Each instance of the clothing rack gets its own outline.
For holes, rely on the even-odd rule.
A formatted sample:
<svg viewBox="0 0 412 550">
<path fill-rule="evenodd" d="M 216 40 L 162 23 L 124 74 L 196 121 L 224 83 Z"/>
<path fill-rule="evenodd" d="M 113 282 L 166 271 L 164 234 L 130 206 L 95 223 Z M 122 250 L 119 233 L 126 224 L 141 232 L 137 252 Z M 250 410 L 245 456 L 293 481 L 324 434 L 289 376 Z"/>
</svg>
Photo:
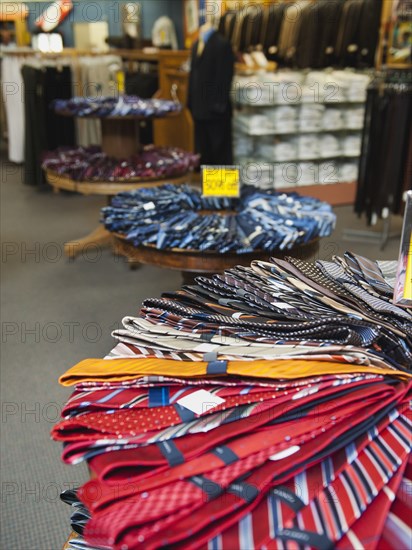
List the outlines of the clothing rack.
<svg viewBox="0 0 412 550">
<path fill-rule="evenodd" d="M 366 214 L 368 225 L 376 225 L 379 218 L 383 220 L 382 232 L 345 230 L 343 236 L 344 240 L 378 241 L 383 249 L 390 238 L 399 238 L 399 232 L 390 232 L 391 216 L 402 212 L 405 193 L 412 185 L 410 178 L 412 159 L 412 134 L 411 130 L 412 118 L 412 76 L 411 71 L 386 69 L 377 74 L 369 86 L 361 153 L 357 194 L 355 202 L 355 212 L 359 215 Z"/>
</svg>

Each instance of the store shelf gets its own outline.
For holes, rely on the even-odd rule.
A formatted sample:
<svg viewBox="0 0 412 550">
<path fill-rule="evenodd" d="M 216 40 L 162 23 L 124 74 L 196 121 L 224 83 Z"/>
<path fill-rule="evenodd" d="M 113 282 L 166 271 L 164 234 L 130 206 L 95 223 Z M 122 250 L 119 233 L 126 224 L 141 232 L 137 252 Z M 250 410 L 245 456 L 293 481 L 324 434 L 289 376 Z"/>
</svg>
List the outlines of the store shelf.
<svg viewBox="0 0 412 550">
<path fill-rule="evenodd" d="M 250 164 L 254 164 L 261 165 L 264 167 L 270 165 L 286 164 L 290 163 L 307 162 L 321 163 L 330 160 L 335 160 L 344 161 L 347 159 L 359 159 L 360 153 L 353 153 L 349 155 L 342 154 L 338 154 L 329 156 L 322 156 L 312 157 L 306 158 L 296 157 L 289 159 L 269 159 L 259 158 L 253 159 L 245 157 L 237 157 L 236 164 L 243 164 L 245 165 Z"/>
<path fill-rule="evenodd" d="M 255 103 L 245 102 L 236 101 L 236 106 L 253 108 L 258 107 L 262 107 L 267 108 L 274 107 L 289 106 L 296 107 L 310 105 L 340 106 L 341 105 L 365 105 L 366 98 L 363 100 L 353 100 L 331 101 L 293 101 L 270 103 L 263 103 L 259 102 Z"/>
<path fill-rule="evenodd" d="M 240 130 L 245 135 L 252 137 L 277 136 L 284 135 L 295 135 L 316 134 L 330 133 L 357 132 L 362 132 L 362 127 L 350 127 L 329 129 L 309 130 L 304 130 L 296 129 L 292 131 L 285 132 L 281 132 L 276 130 L 266 130 L 255 132 L 256 131 L 251 131 L 243 126 L 241 123 L 237 122 L 235 117 L 234 122 L 235 127 L 236 125 L 236 130 Z"/>
</svg>

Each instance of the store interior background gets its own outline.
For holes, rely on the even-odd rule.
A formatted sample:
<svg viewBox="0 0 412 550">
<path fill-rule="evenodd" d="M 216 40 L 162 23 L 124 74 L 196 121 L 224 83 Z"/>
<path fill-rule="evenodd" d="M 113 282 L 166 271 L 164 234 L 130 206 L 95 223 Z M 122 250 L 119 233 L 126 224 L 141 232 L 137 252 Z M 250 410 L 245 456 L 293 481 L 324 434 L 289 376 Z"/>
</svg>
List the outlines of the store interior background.
<svg viewBox="0 0 412 550">
<path fill-rule="evenodd" d="M 100 357 L 110 350 L 113 344 L 110 334 L 122 317 L 138 313 L 141 302 L 146 298 L 179 288 L 182 283 L 180 272 L 145 265 L 134 271 L 129 268 L 125 259 L 114 255 L 108 249 L 90 248 L 74 260 L 64 257 L 64 244 L 74 236 L 89 233 L 96 225 L 96 213 L 107 203 L 104 197 L 86 196 L 65 192 L 54 195 L 50 189 L 38 189 L 23 184 L 23 166 L 10 162 L 7 157 L 7 146 L 2 132 L 1 155 L 1 226 L 2 230 L 1 299 L 2 344 L 1 359 L 1 394 L 2 408 L 1 431 L 1 473 L 2 495 L 1 547 L 10 550 L 60 548 L 67 535 L 68 510 L 59 500 L 59 493 L 64 489 L 78 486 L 89 477 L 84 465 L 73 468 L 61 464 L 59 445 L 51 441 L 49 433 L 68 394 L 68 390 L 58 386 L 57 379 L 67 368 L 86 357 Z M 316 258 L 327 259 L 349 250 L 373 259 L 397 259 L 402 221 L 402 216 L 392 216 L 391 231 L 397 236 L 390 238 L 383 250 L 378 242 L 342 239 L 346 229 L 368 230 L 365 220 L 357 216 L 350 204 L 333 208 L 338 218 L 336 230 L 329 238 L 322 239 Z M 183 4 L 181 0 L 139 0 L 142 7 L 142 29 L 144 39 L 150 39 L 152 26 L 159 16 L 168 15 L 174 23 L 180 49 L 184 46 Z M 90 2 L 75 2 L 73 14 L 59 27 L 67 47 L 73 47 L 72 22 L 83 21 L 99 12 L 109 24 L 110 35 L 117 36 L 122 32 L 120 20 L 112 17 L 114 1 Z M 27 24 L 31 30 L 35 18 L 49 2 L 27 2 L 30 8 Z M 383 229 L 381 220 L 371 229 L 378 234 Z"/>
</svg>

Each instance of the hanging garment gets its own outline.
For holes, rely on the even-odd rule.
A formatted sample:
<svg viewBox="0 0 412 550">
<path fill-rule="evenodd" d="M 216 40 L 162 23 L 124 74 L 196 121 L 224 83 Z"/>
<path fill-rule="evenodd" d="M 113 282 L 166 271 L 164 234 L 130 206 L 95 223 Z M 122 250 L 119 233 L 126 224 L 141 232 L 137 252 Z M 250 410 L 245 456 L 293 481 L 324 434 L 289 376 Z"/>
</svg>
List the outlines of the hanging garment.
<svg viewBox="0 0 412 550">
<path fill-rule="evenodd" d="M 62 66 L 56 67 L 44 65 L 40 69 L 37 62 L 35 65 L 23 65 L 22 74 L 24 82 L 25 102 L 25 151 L 24 182 L 28 185 L 34 185 L 39 186 L 45 184 L 44 175 L 41 168 L 43 157 L 48 150 L 64 146 L 75 146 L 74 120 L 69 117 L 62 117 L 56 114 L 51 108 L 51 102 L 56 99 L 70 98 L 72 87 L 72 74 L 70 66 Z"/>
<path fill-rule="evenodd" d="M 24 162 L 24 146 L 25 114 L 25 110 L 22 105 L 23 99 L 25 95 L 23 78 L 21 73 L 21 69 L 25 62 L 25 58 L 13 55 L 8 55 L 5 51 L 3 54 L 1 84 L 5 110 L 7 119 L 8 139 L 8 157 L 11 162 L 20 163 Z"/>
<path fill-rule="evenodd" d="M 195 43 L 192 50 L 191 68 L 189 77 L 188 100 L 188 107 L 194 119 L 196 152 L 201 155 L 201 163 L 218 164 L 232 164 L 233 160 L 232 155 L 231 130 L 232 108 L 230 100 L 230 93 L 234 67 L 234 57 L 230 43 L 215 30 L 208 38 L 200 55 L 198 53 L 199 42 Z"/>
<path fill-rule="evenodd" d="M 79 80 L 77 89 L 73 91 L 73 96 L 80 96 L 92 98 L 106 96 L 116 96 L 118 93 L 116 82 L 116 75 L 118 71 L 122 70 L 122 59 L 114 55 L 104 55 L 106 56 L 88 57 L 81 57 L 78 61 L 78 68 Z M 101 143 L 101 129 L 99 120 L 88 120 L 76 119 L 76 124 L 77 144 L 86 147 L 90 145 L 97 145 Z"/>
<path fill-rule="evenodd" d="M 355 210 L 358 214 L 365 213 L 369 224 L 373 218 L 382 216 L 384 210 L 395 214 L 401 212 L 403 205 L 402 198 L 404 190 L 412 188 L 412 181 L 406 177 L 408 173 L 408 155 L 411 141 L 412 109 L 412 84 L 407 72 L 403 73 L 389 71 L 381 78 L 374 81 L 368 89 L 359 173 Z"/>
</svg>

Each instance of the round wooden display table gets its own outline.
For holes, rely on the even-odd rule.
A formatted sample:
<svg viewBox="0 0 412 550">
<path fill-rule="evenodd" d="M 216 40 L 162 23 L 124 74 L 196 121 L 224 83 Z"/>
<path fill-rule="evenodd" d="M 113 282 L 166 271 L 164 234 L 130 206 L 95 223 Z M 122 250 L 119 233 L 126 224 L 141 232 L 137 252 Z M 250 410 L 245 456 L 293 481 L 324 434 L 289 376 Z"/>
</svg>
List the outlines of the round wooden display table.
<svg viewBox="0 0 412 550">
<path fill-rule="evenodd" d="M 47 182 L 53 187 L 54 192 L 61 190 L 77 192 L 86 195 L 104 195 L 108 197 L 108 204 L 110 200 L 110 197 L 124 191 L 128 191 L 142 187 L 158 186 L 166 183 L 180 184 L 191 183 L 191 173 L 174 178 L 168 178 L 153 180 L 146 180 L 131 182 L 124 181 L 112 182 L 101 182 L 75 181 L 68 177 L 57 174 L 49 170 L 45 170 Z M 105 229 L 102 225 L 99 225 L 89 234 L 83 237 L 65 243 L 64 248 L 65 255 L 69 258 L 73 259 L 91 247 L 107 247 L 111 245 L 113 239 L 112 234 Z"/>
<path fill-rule="evenodd" d="M 102 117 L 95 114 L 80 117 L 67 111 L 56 111 L 62 116 L 72 116 L 84 119 L 101 119 L 102 141 L 101 145 L 103 151 L 107 156 L 118 159 L 128 158 L 139 153 L 142 149 L 139 133 L 139 122 L 144 120 L 177 116 L 180 112 L 173 112 L 152 116 L 127 115 L 123 116 L 112 116 Z M 76 181 L 67 176 L 58 174 L 50 170 L 45 170 L 46 179 L 56 193 L 62 190 L 75 192 L 87 195 L 106 195 L 108 198 L 121 192 L 143 187 L 157 186 L 165 184 L 166 182 L 176 184 L 190 183 L 190 172 L 176 177 L 166 177 L 162 178 L 122 180 L 114 181 Z M 75 258 L 90 246 L 106 247 L 112 243 L 112 235 L 102 226 L 100 225 L 87 236 L 66 243 L 64 249 L 66 257 Z"/>
<path fill-rule="evenodd" d="M 47 181 L 55 191 L 63 190 L 75 192 L 85 195 L 98 195 L 113 196 L 121 192 L 128 191 L 142 187 L 155 187 L 166 183 L 181 184 L 190 182 L 191 178 L 191 171 L 179 177 L 167 177 L 160 179 L 119 180 L 111 182 L 109 181 L 76 181 L 64 175 L 60 175 L 50 170 L 45 170 Z"/>
<path fill-rule="evenodd" d="M 126 257 L 129 263 L 133 264 L 140 263 L 181 271 L 185 283 L 191 283 L 196 276 L 203 274 L 221 273 L 225 270 L 238 265 L 250 265 L 251 261 L 258 259 L 267 261 L 272 257 L 283 259 L 288 256 L 298 258 L 303 260 L 308 259 L 317 253 L 319 249 L 319 237 L 306 244 L 296 246 L 287 250 L 277 250 L 270 252 L 259 250 L 250 253 L 238 254 L 232 252 L 223 254 L 215 252 L 177 249 L 159 249 L 152 245 L 136 247 L 125 239 L 122 235 L 113 233 L 115 253 Z"/>
</svg>

